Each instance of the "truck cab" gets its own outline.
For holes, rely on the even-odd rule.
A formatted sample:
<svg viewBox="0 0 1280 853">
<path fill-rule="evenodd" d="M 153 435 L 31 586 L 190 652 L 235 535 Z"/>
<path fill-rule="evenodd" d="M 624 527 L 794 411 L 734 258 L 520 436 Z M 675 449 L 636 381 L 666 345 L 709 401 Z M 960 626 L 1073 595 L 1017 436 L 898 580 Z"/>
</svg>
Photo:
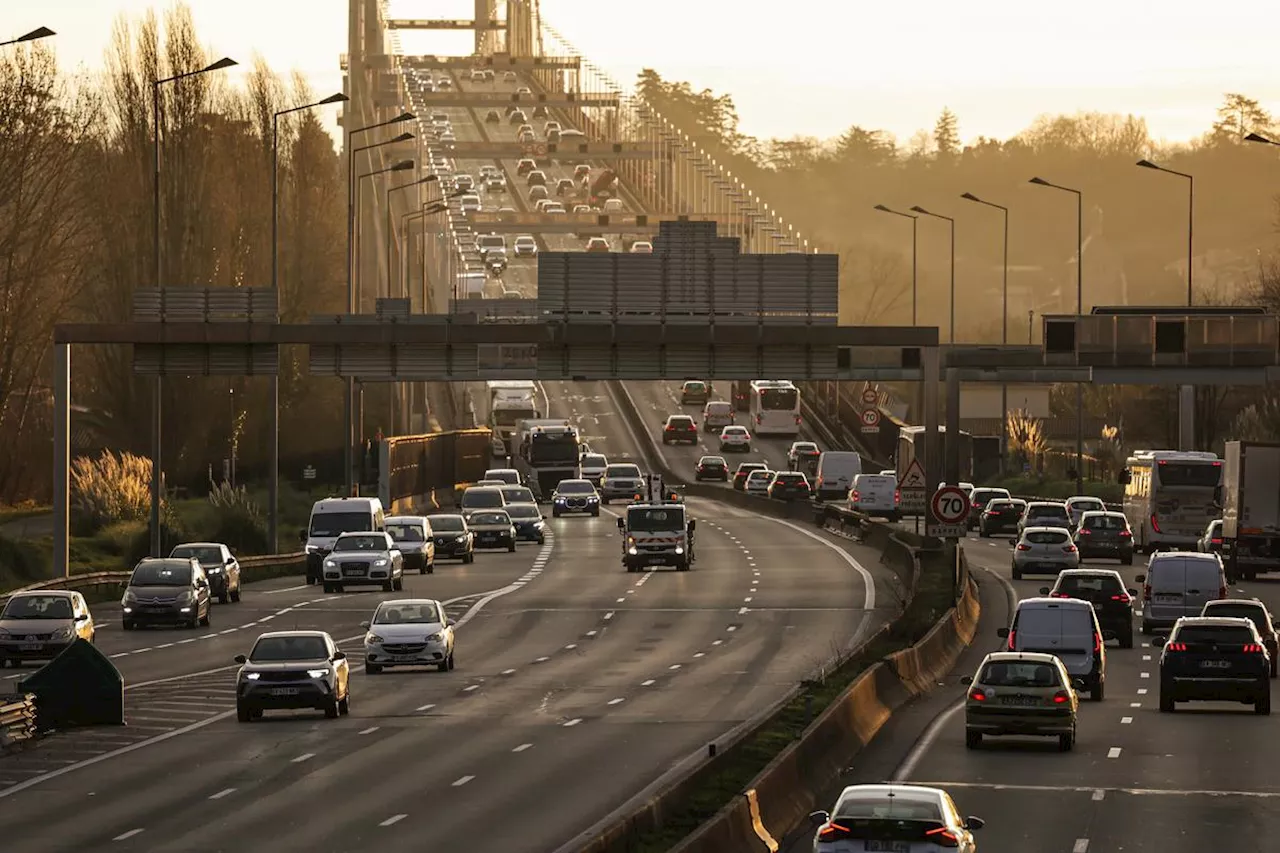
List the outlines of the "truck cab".
<svg viewBox="0 0 1280 853">
<path fill-rule="evenodd" d="M 645 489 L 636 501 L 628 505 L 624 514 L 616 521 L 622 537 L 621 561 L 628 572 L 642 571 L 646 566 L 670 566 L 679 571 L 687 571 L 695 560 L 694 545 L 695 520 L 689 517 L 688 508 L 676 493 L 665 488 L 659 475 L 650 475 L 646 478 Z"/>
</svg>

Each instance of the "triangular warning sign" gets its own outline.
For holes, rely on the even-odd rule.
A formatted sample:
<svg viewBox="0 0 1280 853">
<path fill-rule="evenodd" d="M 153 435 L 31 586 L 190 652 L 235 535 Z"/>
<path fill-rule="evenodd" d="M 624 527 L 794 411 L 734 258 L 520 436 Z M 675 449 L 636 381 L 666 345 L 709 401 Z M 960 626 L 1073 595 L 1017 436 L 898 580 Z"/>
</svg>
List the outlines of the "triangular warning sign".
<svg viewBox="0 0 1280 853">
<path fill-rule="evenodd" d="M 909 489 L 924 490 L 926 486 L 925 474 L 918 460 L 912 460 L 899 484 L 899 489 Z"/>
</svg>

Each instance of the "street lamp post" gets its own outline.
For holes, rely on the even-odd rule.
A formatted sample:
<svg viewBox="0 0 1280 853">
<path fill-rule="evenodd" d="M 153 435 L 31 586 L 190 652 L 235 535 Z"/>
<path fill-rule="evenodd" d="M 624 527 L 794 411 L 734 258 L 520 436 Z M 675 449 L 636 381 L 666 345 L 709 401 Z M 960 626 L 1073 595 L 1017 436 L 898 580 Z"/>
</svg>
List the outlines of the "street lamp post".
<svg viewBox="0 0 1280 853">
<path fill-rule="evenodd" d="M 912 303 L 911 322 L 913 326 L 917 325 L 917 250 L 918 216 L 898 211 L 878 203 L 873 209 L 879 211 L 910 219 L 912 223 L 912 253 L 911 257 L 912 279 Z"/>
<path fill-rule="evenodd" d="M 1075 195 L 1077 204 L 1077 315 L 1083 314 L 1082 290 L 1083 250 L 1083 231 L 1082 224 L 1083 214 L 1082 191 L 1049 182 L 1039 177 L 1034 177 L 1028 181 L 1035 185 L 1055 189 Z M 1083 420 L 1084 416 L 1083 405 L 1083 383 L 1076 382 L 1076 409 L 1077 417 L 1076 440 L 1076 494 L 1083 493 Z"/>
<path fill-rule="evenodd" d="M 203 68 L 152 81 L 153 157 L 153 282 L 157 289 L 163 288 L 161 249 L 160 143 L 161 137 L 160 104 L 160 89 L 162 85 L 237 65 L 235 60 L 225 57 Z M 162 376 L 158 375 L 153 382 L 153 421 L 150 526 L 150 552 L 152 557 L 161 557 L 162 447 Z"/>
<path fill-rule="evenodd" d="M 385 235 L 386 267 L 386 298 L 393 298 L 392 275 L 394 234 L 392 213 L 391 194 L 398 190 L 406 189 L 438 180 L 436 175 L 432 174 L 410 182 L 389 188 L 387 192 Z M 389 407 L 388 436 L 400 433 L 396 423 L 397 398 L 403 390 L 402 383 L 392 382 L 389 386 Z"/>
<path fill-rule="evenodd" d="M 931 212 L 918 205 L 910 208 L 912 212 L 947 221 L 950 227 L 950 310 L 949 343 L 955 343 L 956 292 L 955 287 L 955 222 L 954 218 Z"/>
<path fill-rule="evenodd" d="M 16 38 L 0 42 L 0 47 L 21 43 L 29 42 L 56 35 L 55 32 L 47 27 L 42 26 Z"/>
<path fill-rule="evenodd" d="M 985 200 L 969 192 L 961 194 L 962 199 L 1000 210 L 1003 217 L 1002 264 L 1002 344 L 1008 345 L 1008 257 L 1009 209 L 1005 206 Z M 1003 474 L 1006 468 L 1008 428 L 1007 383 L 1001 382 L 1002 418 L 1000 438 L 1000 469 Z"/>
</svg>

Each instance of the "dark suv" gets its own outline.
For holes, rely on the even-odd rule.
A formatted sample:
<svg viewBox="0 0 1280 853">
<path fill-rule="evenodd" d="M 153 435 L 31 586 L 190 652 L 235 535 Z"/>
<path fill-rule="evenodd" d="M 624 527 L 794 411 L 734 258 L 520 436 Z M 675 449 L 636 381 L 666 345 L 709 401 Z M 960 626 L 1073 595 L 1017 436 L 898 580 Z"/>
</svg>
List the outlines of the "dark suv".
<svg viewBox="0 0 1280 853">
<path fill-rule="evenodd" d="M 1111 631 L 1115 635 L 1121 648 L 1133 648 L 1133 617 L 1132 602 L 1139 596 L 1136 590 L 1126 588 L 1118 572 L 1104 569 L 1071 569 L 1060 572 L 1053 588 L 1041 588 L 1041 594 L 1053 597 L 1080 599 L 1090 602 L 1103 632 Z"/>
<path fill-rule="evenodd" d="M 1082 514 L 1079 525 L 1073 533 L 1073 540 L 1079 550 L 1081 558 L 1100 557 L 1115 558 L 1125 565 L 1132 565 L 1134 557 L 1133 537 L 1127 520 L 1123 513 L 1104 511 L 1087 511 Z"/>
<path fill-rule="evenodd" d="M 725 481 L 729 480 L 729 474 L 727 462 L 722 456 L 702 456 L 696 466 L 695 481 L 701 481 L 705 479 Z"/>
<path fill-rule="evenodd" d="M 1017 531 L 1019 521 L 1026 507 L 1026 502 L 1019 499 L 996 499 L 989 500 L 979 517 L 978 526 L 979 537 L 988 537 L 998 533 Z"/>
<path fill-rule="evenodd" d="M 1223 617 L 1246 618 L 1250 620 L 1258 632 L 1271 659 L 1270 677 L 1275 678 L 1280 674 L 1280 637 L 1275 628 L 1270 612 L 1262 602 L 1251 599 L 1217 599 L 1205 603 L 1200 615 L 1207 617 Z"/>
<path fill-rule="evenodd" d="M 699 438 L 698 426 L 691 416 L 685 415 L 671 415 L 665 420 L 662 438 L 663 445 L 683 441 L 697 445 Z"/>
<path fill-rule="evenodd" d="M 1151 645 L 1163 648 L 1160 659 L 1159 711 L 1171 713 L 1179 701 L 1233 701 L 1254 705 L 1255 714 L 1270 715 L 1270 658 L 1251 620 L 1222 617 L 1185 617 L 1178 620 L 1167 640 L 1157 637 Z"/>
</svg>

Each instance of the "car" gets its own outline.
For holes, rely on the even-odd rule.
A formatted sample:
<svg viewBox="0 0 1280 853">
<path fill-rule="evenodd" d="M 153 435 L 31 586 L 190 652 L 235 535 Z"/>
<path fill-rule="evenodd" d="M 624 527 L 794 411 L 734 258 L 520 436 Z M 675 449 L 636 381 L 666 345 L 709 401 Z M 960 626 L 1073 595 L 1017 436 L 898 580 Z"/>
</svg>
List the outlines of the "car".
<svg viewBox="0 0 1280 853">
<path fill-rule="evenodd" d="M 493 193 L 503 193 L 507 191 L 507 184 L 505 178 L 501 176 L 495 175 L 486 177 L 483 185 L 486 192 Z"/>
<path fill-rule="evenodd" d="M 517 74 L 513 71 L 506 71 L 503 75 L 503 83 L 516 83 L 518 80 Z"/>
<path fill-rule="evenodd" d="M 1035 597 L 1023 599 L 1017 605 L 1010 627 L 998 629 L 997 636 L 1006 639 L 1006 650 L 1010 652 L 1051 652 L 1060 659 L 1073 679 L 1080 679 L 1078 687 L 1089 690 L 1091 701 L 1102 701 L 1105 695 L 1106 675 L 1106 641 L 1115 639 L 1113 632 L 1102 630 L 1095 611 L 1088 601 L 1066 598 Z"/>
<path fill-rule="evenodd" d="M 436 551 L 434 533 L 429 519 L 425 516 L 405 516 L 387 517 L 384 521 L 384 529 L 391 537 L 402 556 L 404 568 L 408 570 L 417 569 L 420 574 L 433 574 Z"/>
<path fill-rule="evenodd" d="M 469 174 L 459 174 L 454 177 L 454 189 L 458 191 L 472 191 L 475 187 L 475 180 L 473 176 Z"/>
<path fill-rule="evenodd" d="M 517 133 L 517 142 L 522 144 L 535 142 L 536 138 L 532 130 L 521 129 Z"/>
<path fill-rule="evenodd" d="M 448 77 L 441 77 L 436 79 L 436 84 L 439 89 L 452 89 L 452 80 Z"/>
<path fill-rule="evenodd" d="M 516 486 L 523 485 L 522 478 L 519 470 L 515 468 L 505 467 L 500 468 L 489 468 L 485 470 L 482 482 L 491 480 L 496 481 L 500 485 L 512 485 Z"/>
<path fill-rule="evenodd" d="M 560 130 L 553 129 L 545 133 L 548 144 L 556 144 L 560 142 L 561 134 Z"/>
<path fill-rule="evenodd" d="M 526 114 L 521 109 L 516 109 L 508 115 L 508 123 L 511 125 L 519 125 L 527 122 Z"/>
<path fill-rule="evenodd" d="M 126 583 L 121 602 L 122 628 L 127 631 L 145 625 L 176 624 L 191 628 L 210 625 L 211 603 L 210 585 L 200 564 L 194 557 L 181 558 L 145 558 L 137 563 Z"/>
<path fill-rule="evenodd" d="M 218 598 L 220 603 L 237 602 L 241 601 L 241 571 L 238 561 L 225 544 L 208 542 L 194 542 L 177 545 L 172 551 L 169 557 L 178 559 L 195 558 L 203 568 L 210 587 L 210 593 Z"/>
<path fill-rule="evenodd" d="M 343 534 L 336 540 L 332 551 L 325 559 L 323 565 L 323 588 L 326 593 L 342 593 L 347 585 L 380 585 L 385 592 L 398 591 L 403 588 L 403 557 L 390 535 L 382 530 Z"/>
<path fill-rule="evenodd" d="M 525 176 L 527 185 L 531 187 L 534 186 L 546 186 L 547 180 L 545 173 L 541 170 L 536 169 L 528 172 Z"/>
<path fill-rule="evenodd" d="M 1063 503 L 1057 502 L 1033 501 L 1028 503 L 1021 518 L 1018 523 L 1017 531 L 1020 535 L 1027 527 L 1049 527 L 1060 528 L 1068 531 L 1073 529 L 1068 511 Z"/>
<path fill-rule="evenodd" d="M 453 144 L 457 142 L 456 134 L 451 130 L 446 130 L 439 134 L 439 142 L 446 147 L 452 147 Z"/>
<path fill-rule="evenodd" d="M 562 130 L 562 126 L 560 122 L 555 120 L 549 120 L 544 123 L 543 131 L 544 135 L 553 131 L 558 131 Z M 579 177 L 578 176 L 575 169 L 575 177 Z"/>
<path fill-rule="evenodd" d="M 1199 615 L 1208 601 L 1227 598 L 1227 580 L 1221 559 L 1218 555 L 1176 551 L 1154 553 L 1148 561 L 1146 572 L 1135 576 L 1136 581 L 1143 584 L 1142 596 L 1143 600 L 1140 629 L 1144 635 L 1172 627 L 1179 618 Z"/>
<path fill-rule="evenodd" d="M 566 209 L 562 203 L 549 200 L 543 204 L 541 211 L 544 214 L 566 214 Z"/>
<path fill-rule="evenodd" d="M 700 458 L 695 469 L 695 481 L 710 480 L 717 480 L 727 482 L 730 477 L 727 462 L 723 456 L 707 455 Z"/>
<path fill-rule="evenodd" d="M 767 496 L 770 487 L 777 473 L 771 470 L 765 469 L 753 471 L 749 474 L 744 484 L 743 491 L 748 494 L 753 494 L 761 496 Z"/>
<path fill-rule="evenodd" d="M 543 203 L 551 201 L 549 191 L 545 185 L 535 185 L 530 187 L 528 192 L 529 200 L 536 203 L 537 212 L 542 212 Z"/>
<path fill-rule="evenodd" d="M 468 194 L 460 197 L 460 207 L 463 213 L 479 212 L 483 209 L 483 205 L 479 196 L 474 194 Z"/>
<path fill-rule="evenodd" d="M 608 458 L 602 454 L 586 452 L 580 458 L 579 468 L 582 479 L 598 484 L 608 465 Z"/>
<path fill-rule="evenodd" d="M 533 118 L 544 118 L 548 115 L 548 111 L 545 105 L 539 104 L 535 108 L 532 114 Z"/>
<path fill-rule="evenodd" d="M 745 489 L 745 484 L 748 477 L 753 471 L 765 470 L 769 469 L 766 463 L 756 462 L 744 462 L 739 464 L 733 476 L 732 485 L 735 490 L 742 491 Z"/>
<path fill-rule="evenodd" d="M 493 249 L 483 255 L 483 262 L 486 270 L 491 276 L 500 277 L 505 273 L 508 267 L 508 261 L 505 250 L 501 249 Z"/>
<path fill-rule="evenodd" d="M 1072 523 L 1073 530 L 1078 525 L 1082 516 L 1086 512 L 1106 512 L 1107 508 L 1104 502 L 1099 498 L 1091 496 L 1072 496 L 1065 501 L 1065 505 Z"/>
<path fill-rule="evenodd" d="M 680 390 L 679 401 L 681 405 L 704 405 L 708 402 L 711 391 L 709 384 L 703 381 L 691 380 L 683 383 Z"/>
<path fill-rule="evenodd" d="M 556 192 L 557 196 L 573 195 L 577 191 L 577 186 L 573 180 L 569 178 L 560 178 L 556 183 Z"/>
<path fill-rule="evenodd" d="M 827 500 L 845 500 L 856 476 L 862 473 L 862 458 L 859 453 L 852 451 L 837 451 L 829 450 L 820 453 L 815 472 L 814 486 L 815 490 L 815 499 L 820 502 Z"/>
<path fill-rule="evenodd" d="M 241 665 L 236 677 L 236 709 L 238 722 L 247 723 L 261 718 L 265 710 L 290 710 L 309 709 L 322 710 L 327 718 L 334 719 L 350 712 L 350 669 L 345 655 L 327 632 L 308 630 L 261 633 L 248 655 L 236 655 L 234 662 Z"/>
<path fill-rule="evenodd" d="M 940 788 L 901 783 L 889 784 L 861 784 L 844 787 L 830 811 L 820 810 L 809 814 L 809 820 L 816 828 L 813 846 L 814 853 L 853 853 L 860 850 L 908 851 L 912 853 L 933 853 L 946 849 L 964 853 L 977 853 L 973 833 L 984 826 L 983 820 L 972 815 L 961 820 L 959 810 L 948 793 Z"/>
<path fill-rule="evenodd" d="M 975 488 L 970 496 L 971 508 L 967 522 L 970 529 L 974 529 L 978 526 L 982 512 L 990 501 L 996 499 L 1008 500 L 1011 496 L 1006 488 Z"/>
<path fill-rule="evenodd" d="M 521 503 L 508 504 L 506 511 L 511 520 L 516 532 L 517 541 L 533 541 L 539 544 L 546 544 L 546 527 L 541 509 L 534 503 Z"/>
<path fill-rule="evenodd" d="M 463 515 L 452 513 L 439 513 L 427 516 L 431 524 L 434 540 L 436 558 L 458 558 L 466 565 L 474 562 L 474 535 L 470 530 Z"/>
<path fill-rule="evenodd" d="M 1222 554 L 1223 539 L 1222 532 L 1223 522 L 1221 518 L 1209 522 L 1197 543 L 1197 552 Z"/>
<path fill-rule="evenodd" d="M 68 590 L 34 590 L 11 593 L 0 614 L 0 668 L 11 664 L 16 667 L 29 660 L 53 659 L 79 638 L 92 643 L 96 642 L 96 630 L 92 616 L 82 593 Z"/>
<path fill-rule="evenodd" d="M 517 257 L 526 256 L 533 256 L 537 254 L 538 248 L 535 239 L 530 235 L 520 235 L 515 238 L 513 245 L 514 253 Z"/>
<path fill-rule="evenodd" d="M 506 480 L 495 478 L 485 478 L 473 484 L 473 487 L 495 487 L 500 488 L 509 484 Z"/>
<path fill-rule="evenodd" d="M 1133 565 L 1134 551 L 1133 537 L 1127 519 L 1123 513 L 1118 512 L 1089 510 L 1081 513 L 1078 524 L 1073 533 L 1073 539 L 1080 551 L 1081 559 L 1100 557 L 1116 558 L 1124 565 Z"/>
<path fill-rule="evenodd" d="M 667 445 L 680 442 L 687 442 L 696 446 L 699 439 L 698 426 L 690 415 L 670 415 L 664 420 L 662 435 L 662 444 Z"/>
<path fill-rule="evenodd" d="M 1114 634 L 1121 648 L 1133 648 L 1133 603 L 1140 594 L 1135 590 L 1126 588 L 1120 574 L 1114 570 L 1082 568 L 1065 570 L 1060 573 L 1053 587 L 1040 588 L 1041 596 L 1078 599 L 1090 602 L 1102 628 Z"/>
<path fill-rule="evenodd" d="M 434 666 L 442 673 L 455 668 L 455 637 L 452 620 L 448 616 L 442 603 L 433 599 L 396 599 L 380 603 L 370 620 L 359 623 L 367 632 L 364 638 L 365 673 L 375 676 L 387 668 L 409 666 Z"/>
<path fill-rule="evenodd" d="M 500 168 L 494 164 L 490 163 L 479 165 L 478 172 L 482 178 L 501 176 L 502 172 Z"/>
<path fill-rule="evenodd" d="M 522 158 L 517 163 L 517 176 L 526 176 L 536 170 L 537 166 L 535 160 L 528 158 Z"/>
<path fill-rule="evenodd" d="M 870 517 L 881 517 L 893 523 L 900 517 L 901 496 L 896 475 L 859 474 L 854 477 L 848 496 L 849 507 Z"/>
<path fill-rule="evenodd" d="M 505 548 L 510 552 L 516 551 L 516 530 L 511 518 L 504 507 L 497 509 L 481 509 L 473 511 L 467 518 L 468 527 L 475 533 L 475 547 Z"/>
<path fill-rule="evenodd" d="M 459 508 L 465 516 L 469 517 L 472 512 L 484 509 L 502 509 L 507 504 L 501 486 L 491 485 L 475 485 L 465 489 L 459 503 Z M 508 485 L 504 480 L 502 486 Z"/>
<path fill-rule="evenodd" d="M 520 126 L 517 130 L 518 133 L 528 133 L 533 134 L 534 130 L 533 126 L 527 123 Z"/>
<path fill-rule="evenodd" d="M 636 241 L 630 245 L 629 253 L 636 253 L 653 254 L 653 244 L 649 241 Z"/>
<path fill-rule="evenodd" d="M 751 435 L 745 426 L 738 425 L 731 425 L 723 428 L 719 436 L 719 448 L 722 453 L 731 449 L 737 451 L 750 452 L 751 446 Z"/>
<path fill-rule="evenodd" d="M 581 203 L 573 205 L 572 212 L 575 213 L 591 213 L 592 209 L 590 205 Z"/>
<path fill-rule="evenodd" d="M 978 525 L 978 533 L 981 538 L 989 537 L 997 533 L 1017 531 L 1018 523 L 1026 508 L 1026 502 L 1020 499 L 995 499 L 988 502 L 980 515 Z"/>
<path fill-rule="evenodd" d="M 588 164 L 579 164 L 575 166 L 573 174 L 573 180 L 577 181 L 581 181 L 589 179 L 592 172 L 592 167 Z M 555 124 L 555 129 L 559 130 L 561 129 L 558 123 L 547 123 L 550 124 Z"/>
<path fill-rule="evenodd" d="M 513 114 L 520 111 L 520 108 L 514 104 L 508 104 L 505 108 L 505 115 L 509 117 Z"/>
<path fill-rule="evenodd" d="M 965 744 L 968 749 L 980 748 L 984 736 L 1029 736 L 1056 737 L 1061 751 L 1071 751 L 1075 745 L 1079 704 L 1074 682 L 1060 659 L 1051 654 L 1031 652 L 997 652 L 986 655 L 974 676 L 963 676 L 960 682 L 968 687 L 965 703 Z"/>
<path fill-rule="evenodd" d="M 1254 599 L 1220 599 L 1206 602 L 1201 612 L 1200 616 L 1247 618 L 1252 622 L 1262 640 L 1270 658 L 1271 665 L 1270 674 L 1271 678 L 1276 678 L 1280 673 L 1280 633 L 1277 632 L 1272 615 L 1263 603 Z"/>
<path fill-rule="evenodd" d="M 794 441 L 789 448 L 787 455 L 788 470 L 801 470 L 812 471 L 820 455 L 820 450 L 817 444 L 811 441 Z"/>
<path fill-rule="evenodd" d="M 567 479 L 560 482 L 555 488 L 552 495 L 552 511 L 555 518 L 571 513 L 588 513 L 594 517 L 599 517 L 602 499 L 594 484 L 589 479 Z M 636 466 L 618 466 L 623 468 Z M 608 503 L 607 498 L 602 501 Z"/>
<path fill-rule="evenodd" d="M 616 198 L 611 198 L 604 201 L 602 208 L 603 212 L 608 213 L 621 213 L 625 212 L 625 206 L 621 200 Z"/>
<path fill-rule="evenodd" d="M 533 490 L 528 487 L 521 485 L 507 485 L 500 488 L 508 507 L 513 504 L 531 504 L 536 505 L 538 502 Z"/>
<path fill-rule="evenodd" d="M 607 504 L 612 500 L 618 498 L 629 500 L 643 487 L 643 476 L 638 466 L 631 463 L 610 463 L 601 478 L 600 496 L 602 503 Z"/>
<path fill-rule="evenodd" d="M 1212 617 L 1183 617 L 1178 619 L 1168 637 L 1156 636 L 1151 645 L 1162 649 L 1159 662 L 1159 710 L 1163 713 L 1173 713 L 1179 701 L 1219 701 L 1252 704 L 1257 715 L 1269 715 L 1271 710 L 1270 692 L 1271 660 L 1261 638 L 1250 618 Z"/>
<path fill-rule="evenodd" d="M 1056 574 L 1060 571 L 1079 567 L 1080 558 L 1078 549 L 1071 539 L 1069 532 L 1063 528 L 1034 526 L 1025 528 L 1019 536 L 1012 555 L 1012 579 L 1019 580 L 1027 573 Z"/>
<path fill-rule="evenodd" d="M 608 240 L 603 237 L 590 237 L 584 249 L 587 252 L 593 252 L 608 253 L 611 249 Z"/>
<path fill-rule="evenodd" d="M 807 499 L 811 494 L 811 488 L 805 474 L 801 472 L 777 472 L 768 488 L 767 493 L 770 498 L 782 500 Z"/>
<path fill-rule="evenodd" d="M 517 94 L 521 94 L 528 95 L 533 93 L 530 88 L 526 86 L 522 86 L 517 89 Z"/>
<path fill-rule="evenodd" d="M 705 431 L 718 433 L 725 427 L 735 423 L 735 415 L 732 404 L 724 401 L 708 401 L 703 407 L 703 427 Z"/>
</svg>

